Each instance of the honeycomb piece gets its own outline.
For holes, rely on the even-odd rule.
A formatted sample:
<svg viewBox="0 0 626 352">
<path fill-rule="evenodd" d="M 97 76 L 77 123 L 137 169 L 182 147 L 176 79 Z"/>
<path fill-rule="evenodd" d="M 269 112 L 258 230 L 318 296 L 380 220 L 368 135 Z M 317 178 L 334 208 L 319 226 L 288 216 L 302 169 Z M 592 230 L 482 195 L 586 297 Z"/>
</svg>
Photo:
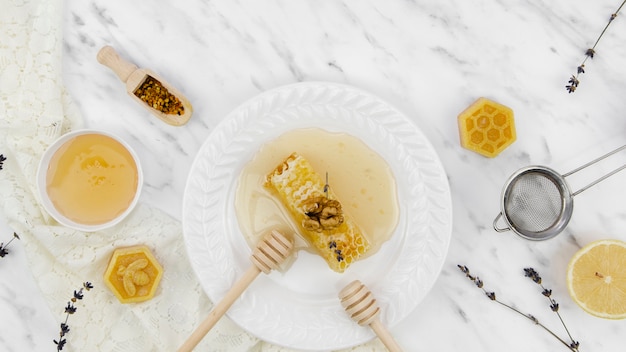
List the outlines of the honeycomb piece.
<svg viewBox="0 0 626 352">
<path fill-rule="evenodd" d="M 274 191 L 297 225 L 301 234 L 335 272 L 344 272 L 347 267 L 366 253 L 370 248 L 369 242 L 353 219 L 347 213 L 343 213 L 341 204 L 332 190 L 326 188 L 321 176 L 314 170 L 308 160 L 296 153 L 292 153 L 266 177 L 265 186 Z"/>
<path fill-rule="evenodd" d="M 516 134 L 513 111 L 509 108 L 503 105 L 481 97 L 461 113 L 458 115 L 458 122 L 461 144 L 465 148 L 476 152 L 487 157 L 492 158 L 496 156 L 516 140 Z"/>
<path fill-rule="evenodd" d="M 163 272 L 163 269 L 147 247 L 143 245 L 138 246 L 119 248 L 114 251 L 104 275 L 105 284 L 109 287 L 121 303 L 135 303 L 145 301 L 154 297 L 157 288 Z"/>
</svg>

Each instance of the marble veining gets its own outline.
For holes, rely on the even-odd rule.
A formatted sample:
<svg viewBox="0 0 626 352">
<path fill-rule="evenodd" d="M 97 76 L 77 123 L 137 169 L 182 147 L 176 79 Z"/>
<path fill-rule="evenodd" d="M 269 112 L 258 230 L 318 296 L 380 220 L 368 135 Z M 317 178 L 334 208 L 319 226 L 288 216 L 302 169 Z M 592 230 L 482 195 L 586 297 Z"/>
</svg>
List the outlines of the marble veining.
<svg viewBox="0 0 626 352">
<path fill-rule="evenodd" d="M 620 1 L 546 0 L 523 2 L 509 0 L 445 1 L 357 0 L 331 1 L 296 0 L 292 1 L 175 1 L 124 2 L 67 0 L 65 5 L 63 23 L 63 81 L 88 127 L 106 129 L 126 139 L 138 153 L 144 169 L 145 183 L 141 201 L 153 205 L 180 220 L 188 171 L 199 148 L 216 125 L 236 107 L 263 91 L 293 82 L 326 81 L 352 85 L 383 98 L 409 116 L 431 141 L 448 175 L 453 203 L 453 232 L 447 260 L 435 286 L 409 317 L 390 330 L 406 351 L 566 351 L 565 347 L 531 322 L 488 300 L 455 266 L 466 264 L 499 298 L 536 317 L 563 338 L 567 336 L 536 285 L 523 275 L 523 268 L 532 266 L 539 272 L 561 306 L 561 313 L 581 351 L 622 351 L 626 327 L 623 322 L 598 319 L 584 313 L 569 297 L 564 276 L 569 259 L 584 244 L 603 238 L 626 239 L 626 206 L 623 189 L 626 172 L 613 176 L 576 197 L 573 217 L 565 232 L 546 242 L 530 242 L 511 233 L 497 234 L 490 225 L 500 210 L 500 195 L 506 179 L 519 168 L 533 164 L 547 165 L 564 173 L 626 142 L 624 108 L 626 72 L 622 64 L 626 53 L 626 19 L 618 16 L 598 47 L 596 58 L 588 61 L 577 92 L 568 95 L 565 86 Z M 33 280 L 18 240 L 10 245 L 11 253 L 0 261 L 0 351 L 51 350 L 63 312 L 47 307 Z M 123 83 L 94 57 L 103 45 L 112 45 L 129 61 L 159 73 L 187 96 L 194 106 L 194 116 L 185 127 L 171 127 L 150 116 L 127 95 Z M 518 140 L 493 160 L 460 148 L 456 116 L 481 95 L 514 109 Z M 619 154 L 572 182 L 579 186 L 626 162 L 626 154 Z M 0 241 L 6 242 L 13 231 L 1 222 Z"/>
</svg>

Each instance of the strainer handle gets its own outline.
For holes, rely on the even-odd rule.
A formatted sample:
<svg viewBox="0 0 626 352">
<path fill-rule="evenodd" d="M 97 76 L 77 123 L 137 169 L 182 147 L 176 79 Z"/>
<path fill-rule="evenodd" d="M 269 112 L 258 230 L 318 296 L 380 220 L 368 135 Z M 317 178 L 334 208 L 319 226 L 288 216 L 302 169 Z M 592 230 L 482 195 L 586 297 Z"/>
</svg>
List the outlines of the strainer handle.
<svg viewBox="0 0 626 352">
<path fill-rule="evenodd" d="M 498 227 L 497 223 L 503 215 L 503 214 L 501 211 L 494 220 L 493 223 L 493 227 L 495 231 L 500 233 L 503 232 L 510 231 L 511 229 L 510 227 L 506 227 L 502 228 Z"/>
<path fill-rule="evenodd" d="M 598 162 L 604 159 L 625 149 L 626 149 L 626 145 L 624 145 L 610 152 L 587 163 L 581 166 L 576 169 L 562 175 L 564 178 L 569 176 Z M 622 166 L 603 176 L 584 187 L 572 193 L 572 196 L 576 196 L 584 191 L 618 172 L 624 170 L 626 167 L 626 165 L 622 165 Z"/>
</svg>

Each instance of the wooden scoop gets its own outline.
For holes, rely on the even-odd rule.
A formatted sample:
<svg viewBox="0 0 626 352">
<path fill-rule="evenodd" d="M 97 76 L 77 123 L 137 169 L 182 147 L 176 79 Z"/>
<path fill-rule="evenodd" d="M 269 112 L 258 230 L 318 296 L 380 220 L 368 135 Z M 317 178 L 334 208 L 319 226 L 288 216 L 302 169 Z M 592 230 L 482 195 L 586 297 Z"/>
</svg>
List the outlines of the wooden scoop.
<svg viewBox="0 0 626 352">
<path fill-rule="evenodd" d="M 97 61 L 113 70 L 122 82 L 126 83 L 127 93 L 141 105 L 145 107 L 152 114 L 168 124 L 176 126 L 181 126 L 188 122 L 193 112 L 193 109 L 189 101 L 184 97 L 182 93 L 168 83 L 162 78 L 153 72 L 147 69 L 140 69 L 130 62 L 123 60 L 111 46 L 105 46 L 97 53 Z M 179 116 L 177 113 L 166 113 L 150 105 L 134 94 L 149 77 L 156 79 L 167 91 L 179 100 L 184 110 Z"/>
<path fill-rule="evenodd" d="M 382 324 L 378 318 L 380 310 L 376 303 L 376 300 L 371 293 L 368 288 L 363 285 L 359 280 L 355 280 L 340 291 L 339 296 L 342 305 L 353 320 L 362 326 L 370 325 L 372 329 L 377 335 L 390 352 L 401 352 L 402 350 L 387 329 Z"/>
<path fill-rule="evenodd" d="M 178 350 L 178 352 L 191 351 L 211 329 L 216 323 L 226 312 L 234 302 L 258 275 L 261 271 L 267 274 L 273 269 L 277 269 L 282 262 L 290 255 L 293 249 L 293 242 L 278 231 L 274 230 L 267 234 L 254 250 L 250 258 L 253 263 L 240 279 L 234 285 L 222 300 L 217 304 L 209 315 L 195 330 Z"/>
</svg>

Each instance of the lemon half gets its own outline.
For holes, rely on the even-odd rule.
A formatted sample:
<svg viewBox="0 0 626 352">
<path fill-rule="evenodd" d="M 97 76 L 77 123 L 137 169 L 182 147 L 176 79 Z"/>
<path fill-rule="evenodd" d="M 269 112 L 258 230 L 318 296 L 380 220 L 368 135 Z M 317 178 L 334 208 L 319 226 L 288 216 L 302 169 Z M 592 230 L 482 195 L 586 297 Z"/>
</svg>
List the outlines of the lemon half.
<svg viewBox="0 0 626 352">
<path fill-rule="evenodd" d="M 569 292 L 573 300 L 589 314 L 606 319 L 626 319 L 626 242 L 618 240 L 599 240 L 586 245 L 575 254 L 570 261 L 567 272 L 567 283 Z"/>
</svg>

